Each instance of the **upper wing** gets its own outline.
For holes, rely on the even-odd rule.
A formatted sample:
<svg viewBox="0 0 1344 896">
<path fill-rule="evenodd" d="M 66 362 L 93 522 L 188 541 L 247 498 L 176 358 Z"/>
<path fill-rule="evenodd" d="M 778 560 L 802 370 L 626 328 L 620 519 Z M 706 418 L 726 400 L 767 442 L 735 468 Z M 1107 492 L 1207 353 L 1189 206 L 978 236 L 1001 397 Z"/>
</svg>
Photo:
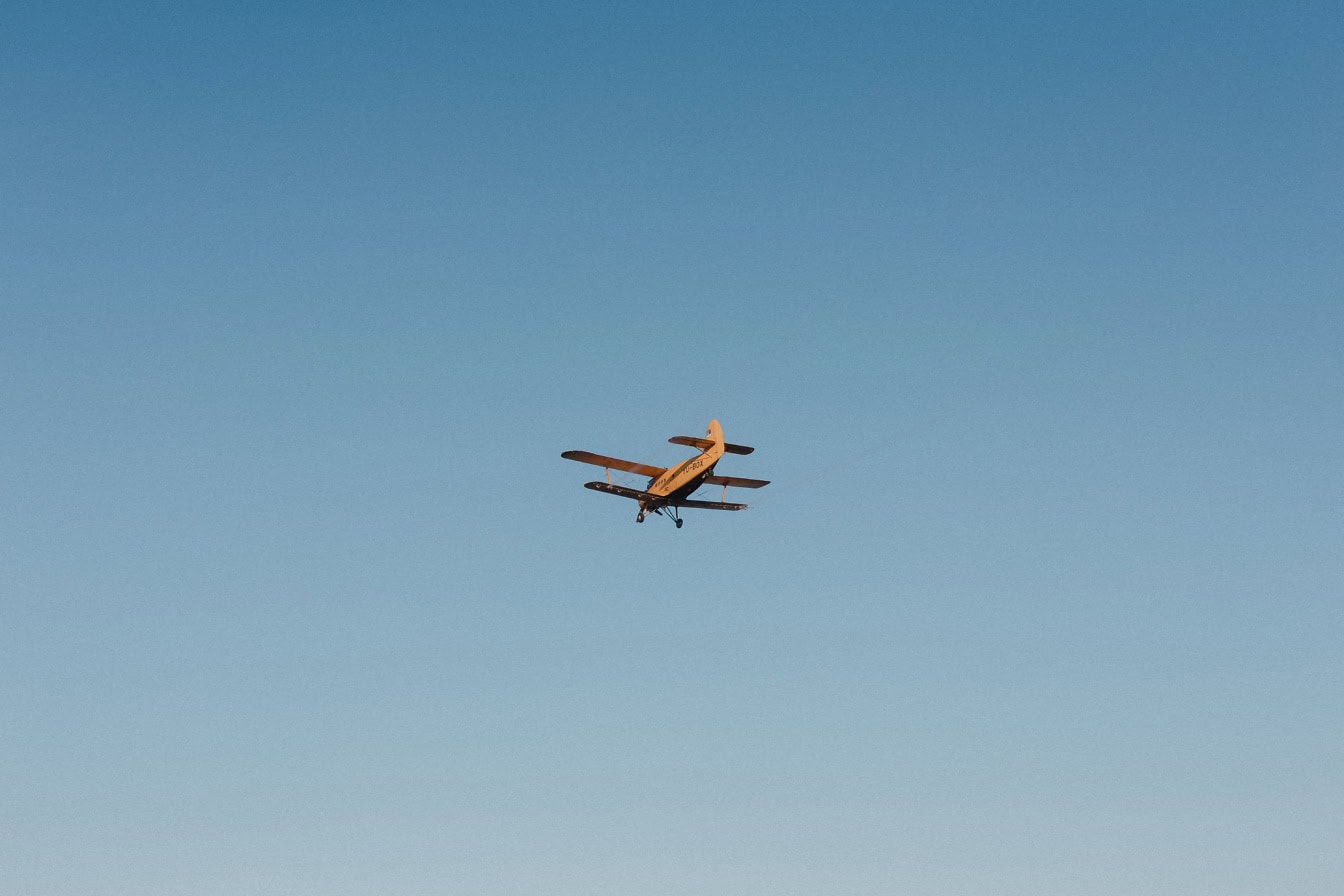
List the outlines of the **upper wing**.
<svg viewBox="0 0 1344 896">
<path fill-rule="evenodd" d="M 746 509 L 747 505 L 734 503 L 707 501 L 683 499 L 684 500 L 670 502 L 675 506 L 685 508 L 721 510 L 727 510 L 734 511 Z"/>
<path fill-rule="evenodd" d="M 770 481 L 745 478 L 710 475 L 704 481 L 705 484 L 746 488 L 759 488 L 769 484 Z"/>
<path fill-rule="evenodd" d="M 666 472 L 665 468 L 658 467 L 624 460 L 600 455 L 585 451 L 574 450 L 561 453 L 563 458 L 612 469 L 616 469 L 652 478 L 656 478 Z"/>
<path fill-rule="evenodd" d="M 707 449 L 714 443 L 708 439 L 689 436 L 675 436 L 668 439 L 670 443 L 696 448 L 702 451 Z M 724 449 L 726 453 L 740 454 L 745 455 L 753 452 L 755 448 L 725 442 Z"/>
</svg>

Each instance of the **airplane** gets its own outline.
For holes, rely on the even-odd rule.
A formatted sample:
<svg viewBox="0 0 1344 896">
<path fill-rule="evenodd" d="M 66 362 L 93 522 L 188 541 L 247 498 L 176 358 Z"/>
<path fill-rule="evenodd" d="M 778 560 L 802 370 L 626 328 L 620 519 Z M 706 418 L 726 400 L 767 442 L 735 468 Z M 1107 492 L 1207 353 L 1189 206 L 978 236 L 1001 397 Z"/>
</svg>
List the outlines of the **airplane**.
<svg viewBox="0 0 1344 896">
<path fill-rule="evenodd" d="M 692 500 L 690 496 L 703 485 L 722 485 L 725 499 L 727 487 L 758 488 L 768 485 L 768 481 L 715 475 L 713 471 L 716 464 L 725 453 L 749 455 L 755 448 L 725 442 L 719 422 L 712 419 L 707 429 L 705 438 L 675 436 L 668 439 L 671 443 L 699 449 L 701 453 L 670 468 L 665 468 L 628 461 L 582 451 L 566 451 L 561 454 L 563 458 L 607 468 L 607 482 L 585 482 L 585 488 L 636 500 L 640 506 L 636 521 L 641 524 L 649 513 L 663 515 L 673 520 L 678 530 L 684 524 L 679 513 L 681 508 L 711 509 L 735 511 L 745 509 L 747 505 L 720 501 Z M 612 484 L 610 478 L 611 468 L 651 478 L 645 490 Z"/>
</svg>

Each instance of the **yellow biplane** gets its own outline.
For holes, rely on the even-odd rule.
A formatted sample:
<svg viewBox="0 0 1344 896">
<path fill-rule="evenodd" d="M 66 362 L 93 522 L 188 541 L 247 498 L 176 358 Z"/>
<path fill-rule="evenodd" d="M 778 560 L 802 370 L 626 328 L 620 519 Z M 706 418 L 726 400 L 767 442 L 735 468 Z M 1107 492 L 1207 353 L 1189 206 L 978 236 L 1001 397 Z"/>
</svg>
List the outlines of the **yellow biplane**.
<svg viewBox="0 0 1344 896">
<path fill-rule="evenodd" d="M 714 475 L 714 467 L 725 453 L 746 455 L 755 451 L 752 447 L 725 443 L 719 421 L 711 420 L 704 438 L 673 436 L 668 442 L 698 449 L 701 453 L 670 468 L 665 468 L 599 455 L 585 451 L 568 451 L 561 453 L 563 458 L 607 468 L 607 480 L 585 483 L 586 488 L 636 500 L 640 506 L 636 522 L 643 522 L 647 514 L 653 513 L 668 516 L 679 529 L 683 522 L 679 514 L 681 508 L 728 510 L 743 510 L 748 505 L 725 502 L 727 487 L 758 488 L 768 485 L 769 481 Z M 650 481 L 644 490 L 613 484 L 610 473 L 612 469 L 647 477 Z M 692 500 L 691 495 L 703 485 L 721 485 L 724 490 L 720 501 Z"/>
</svg>

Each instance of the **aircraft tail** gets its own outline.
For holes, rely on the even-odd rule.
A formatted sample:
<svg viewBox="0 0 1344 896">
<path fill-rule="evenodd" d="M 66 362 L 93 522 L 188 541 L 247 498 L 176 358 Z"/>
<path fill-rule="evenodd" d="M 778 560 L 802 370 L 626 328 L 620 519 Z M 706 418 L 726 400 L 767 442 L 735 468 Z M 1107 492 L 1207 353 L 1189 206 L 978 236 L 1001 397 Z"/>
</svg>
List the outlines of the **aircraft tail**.
<svg viewBox="0 0 1344 896">
<path fill-rule="evenodd" d="M 721 445 L 723 450 L 719 453 L 750 454 L 755 449 L 751 447 L 724 442 L 721 428 L 717 420 L 712 420 L 707 429 L 705 438 L 700 438 L 688 436 L 674 436 L 669 439 L 670 443 L 696 448 L 702 451 L 708 450 L 712 445 Z"/>
</svg>

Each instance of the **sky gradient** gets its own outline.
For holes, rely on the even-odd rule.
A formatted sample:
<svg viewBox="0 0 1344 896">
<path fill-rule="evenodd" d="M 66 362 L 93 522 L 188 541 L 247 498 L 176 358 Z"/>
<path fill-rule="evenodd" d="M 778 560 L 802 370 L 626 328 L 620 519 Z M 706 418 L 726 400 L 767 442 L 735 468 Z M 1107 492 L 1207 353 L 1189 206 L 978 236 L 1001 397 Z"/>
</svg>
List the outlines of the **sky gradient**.
<svg viewBox="0 0 1344 896">
<path fill-rule="evenodd" d="M 687 894 L 1336 894 L 1344 890 L 1344 108 L 1344 18 L 1333 3 L 924 4 L 402 4 L 5 4 L 0 23 L 0 890 L 17 894 Z M 689 513 L 681 531 L 656 518 L 637 527 L 633 503 L 581 489 L 596 472 L 558 457 L 579 448 L 666 466 L 687 454 L 665 438 L 702 432 L 711 417 L 756 454 L 721 461 L 720 473 L 773 480 L 742 514 Z"/>
</svg>

